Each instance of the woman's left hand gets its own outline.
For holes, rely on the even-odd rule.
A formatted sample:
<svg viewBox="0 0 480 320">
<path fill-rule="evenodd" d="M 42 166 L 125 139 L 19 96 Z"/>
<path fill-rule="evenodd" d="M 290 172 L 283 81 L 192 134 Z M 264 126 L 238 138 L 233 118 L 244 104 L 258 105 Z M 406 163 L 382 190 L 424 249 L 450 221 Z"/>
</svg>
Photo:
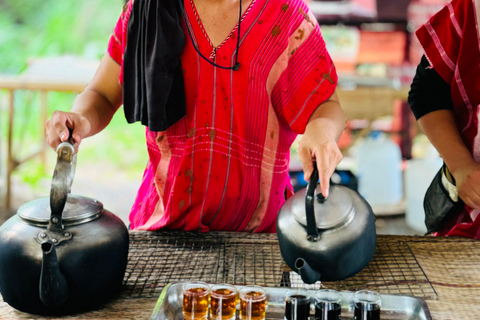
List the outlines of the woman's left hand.
<svg viewBox="0 0 480 320">
<path fill-rule="evenodd" d="M 345 120 L 343 112 L 340 107 L 335 93 L 330 100 L 319 106 L 307 125 L 304 135 L 299 142 L 298 153 L 304 172 L 305 180 L 309 180 L 313 170 L 314 161 L 316 161 L 320 181 L 321 191 L 324 197 L 328 197 L 329 191 L 330 178 L 334 172 L 336 167 L 343 158 L 342 154 L 337 144 L 337 142 L 345 126 Z"/>
</svg>

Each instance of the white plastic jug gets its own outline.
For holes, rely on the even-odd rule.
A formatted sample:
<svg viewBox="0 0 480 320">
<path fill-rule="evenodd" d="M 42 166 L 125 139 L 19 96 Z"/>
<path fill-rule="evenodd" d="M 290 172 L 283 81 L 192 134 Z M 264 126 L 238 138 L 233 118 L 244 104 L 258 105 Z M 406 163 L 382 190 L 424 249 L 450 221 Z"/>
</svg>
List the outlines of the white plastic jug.
<svg viewBox="0 0 480 320">
<path fill-rule="evenodd" d="M 356 156 L 357 164 L 358 191 L 367 201 L 372 206 L 378 206 L 393 205 L 399 203 L 403 197 L 403 180 L 401 166 L 402 159 L 400 147 L 389 139 L 387 135 L 379 131 L 372 131 L 362 144 L 358 147 Z"/>
<path fill-rule="evenodd" d="M 421 158 L 409 160 L 406 170 L 405 175 L 406 209 L 406 222 L 408 226 L 421 234 L 425 234 L 427 230 L 425 226 L 425 214 L 423 204 L 425 193 L 433 178 L 443 164 L 443 160 L 439 156 L 437 152 L 431 147 L 433 150 L 430 151 Z"/>
</svg>

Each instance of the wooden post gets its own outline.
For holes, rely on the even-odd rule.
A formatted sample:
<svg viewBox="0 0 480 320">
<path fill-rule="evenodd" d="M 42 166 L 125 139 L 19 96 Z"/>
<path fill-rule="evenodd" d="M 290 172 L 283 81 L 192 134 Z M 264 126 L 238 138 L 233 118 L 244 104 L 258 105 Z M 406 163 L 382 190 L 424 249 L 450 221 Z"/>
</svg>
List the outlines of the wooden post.
<svg viewBox="0 0 480 320">
<path fill-rule="evenodd" d="M 47 121 L 47 97 L 48 91 L 46 90 L 42 90 L 41 93 L 41 106 L 40 127 L 42 139 L 43 139 L 40 154 L 40 159 L 43 166 L 44 168 L 46 164 L 46 138 L 44 126 L 46 121 Z"/>
<path fill-rule="evenodd" d="M 7 210 L 10 210 L 11 202 L 11 174 L 15 167 L 15 164 L 12 153 L 12 144 L 13 130 L 14 108 L 14 90 L 9 88 L 9 111 L 8 126 L 7 149 L 7 164 L 6 187 L 6 198 L 5 205 Z"/>
</svg>

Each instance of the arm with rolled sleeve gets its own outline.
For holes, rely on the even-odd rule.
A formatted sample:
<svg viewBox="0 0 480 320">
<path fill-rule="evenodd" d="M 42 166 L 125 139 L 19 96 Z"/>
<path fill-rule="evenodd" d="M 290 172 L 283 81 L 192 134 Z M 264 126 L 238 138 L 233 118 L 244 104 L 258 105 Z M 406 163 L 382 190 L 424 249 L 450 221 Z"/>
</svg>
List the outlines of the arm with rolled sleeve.
<svg viewBox="0 0 480 320">
<path fill-rule="evenodd" d="M 480 209 L 480 165 L 473 158 L 462 138 L 457 125 L 450 92 L 450 87 L 443 79 L 430 65 L 424 55 L 418 68 L 409 93 L 408 101 L 415 116 L 423 130 L 433 145 L 439 153 L 452 174 L 455 180 L 458 190 L 459 197 L 470 207 Z"/>
</svg>

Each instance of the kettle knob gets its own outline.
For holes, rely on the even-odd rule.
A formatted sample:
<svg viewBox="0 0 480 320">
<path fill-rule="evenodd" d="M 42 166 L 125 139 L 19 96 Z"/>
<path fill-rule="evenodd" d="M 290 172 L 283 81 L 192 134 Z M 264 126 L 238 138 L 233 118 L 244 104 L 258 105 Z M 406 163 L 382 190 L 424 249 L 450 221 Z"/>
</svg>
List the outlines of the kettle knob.
<svg viewBox="0 0 480 320">
<path fill-rule="evenodd" d="M 327 198 L 323 196 L 323 194 L 322 193 L 318 193 L 316 196 L 316 198 L 319 203 L 323 203 L 325 202 Z"/>
</svg>

